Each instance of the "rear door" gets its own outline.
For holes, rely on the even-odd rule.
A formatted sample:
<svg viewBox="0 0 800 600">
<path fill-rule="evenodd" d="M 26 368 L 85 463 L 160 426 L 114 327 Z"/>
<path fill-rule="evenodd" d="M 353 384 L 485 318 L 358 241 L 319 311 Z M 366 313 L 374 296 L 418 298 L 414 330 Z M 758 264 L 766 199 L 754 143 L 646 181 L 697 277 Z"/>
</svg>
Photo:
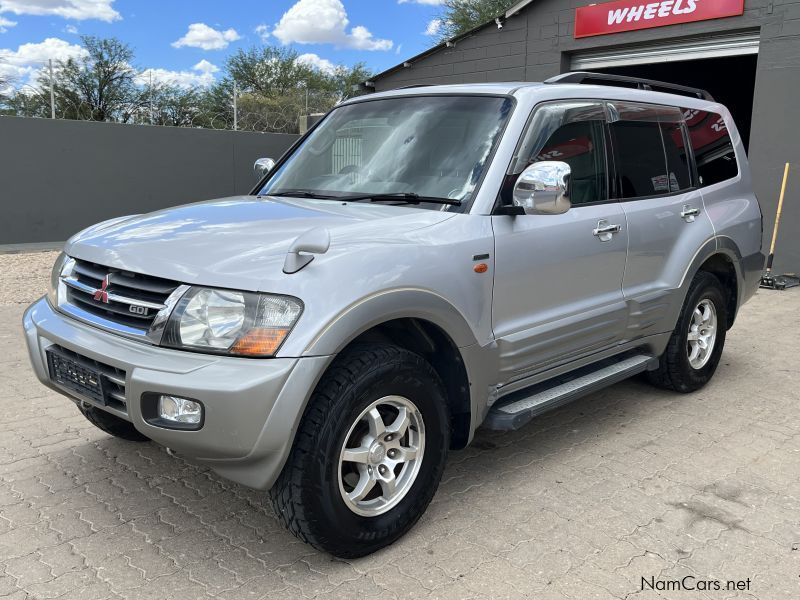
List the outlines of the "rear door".
<svg viewBox="0 0 800 600">
<path fill-rule="evenodd" d="M 666 321 L 667 308 L 681 301 L 679 288 L 687 269 L 698 250 L 714 237 L 714 229 L 705 210 L 692 164 L 683 112 L 679 108 L 627 102 L 611 102 L 609 106 L 611 117 L 610 129 L 616 168 L 616 189 L 628 223 L 628 257 L 623 280 L 623 289 L 630 311 L 625 341 L 671 330 L 674 324 Z"/>
<path fill-rule="evenodd" d="M 609 194 L 609 159 L 606 141 L 607 112 L 603 101 L 570 100 L 544 103 L 535 109 L 503 192 L 508 193 L 519 173 L 531 163 L 548 160 L 567 162 L 571 168 L 571 210 L 559 215 L 492 216 L 495 238 L 495 280 L 493 298 L 493 327 L 499 350 L 500 382 L 508 383 L 561 363 L 614 346 L 618 343 L 625 330 L 627 310 L 621 291 L 627 248 L 627 228 L 621 204 Z"/>
</svg>

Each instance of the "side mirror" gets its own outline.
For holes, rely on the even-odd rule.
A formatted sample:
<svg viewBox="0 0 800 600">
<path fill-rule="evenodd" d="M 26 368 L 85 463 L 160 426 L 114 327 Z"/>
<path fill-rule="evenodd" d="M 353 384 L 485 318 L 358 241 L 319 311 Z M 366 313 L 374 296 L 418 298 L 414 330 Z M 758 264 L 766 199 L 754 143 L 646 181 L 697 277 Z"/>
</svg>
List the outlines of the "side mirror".
<svg viewBox="0 0 800 600">
<path fill-rule="evenodd" d="M 543 161 L 529 165 L 520 175 L 514 187 L 513 194 L 513 204 L 523 209 L 526 214 L 533 214 L 552 215 L 565 213 L 571 208 L 570 191 L 571 168 L 567 163 L 558 161 Z"/>
<path fill-rule="evenodd" d="M 275 167 L 276 161 L 271 158 L 261 158 L 256 160 L 254 164 L 254 172 L 257 179 L 260 180 L 270 171 Z"/>
</svg>

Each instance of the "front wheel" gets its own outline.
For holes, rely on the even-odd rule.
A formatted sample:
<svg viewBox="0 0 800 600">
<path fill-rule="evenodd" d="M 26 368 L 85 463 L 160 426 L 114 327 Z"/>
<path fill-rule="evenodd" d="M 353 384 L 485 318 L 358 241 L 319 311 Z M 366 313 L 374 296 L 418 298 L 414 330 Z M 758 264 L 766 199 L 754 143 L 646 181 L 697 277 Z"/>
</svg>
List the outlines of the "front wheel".
<svg viewBox="0 0 800 600">
<path fill-rule="evenodd" d="M 696 391 L 708 383 L 714 375 L 720 360 L 726 337 L 728 319 L 724 288 L 717 277 L 707 272 L 700 272 L 695 277 L 690 287 L 677 325 L 670 339 L 667 349 L 661 357 L 658 369 L 647 374 L 653 384 L 659 387 L 685 393 Z"/>
<path fill-rule="evenodd" d="M 434 495 L 442 474 L 449 445 L 449 419 L 442 383 L 430 364 L 417 354 L 389 345 L 371 345 L 357 347 L 338 358 L 323 378 L 311 398 L 286 465 L 270 494 L 277 516 L 295 536 L 317 548 L 344 559 L 364 556 L 390 544 L 407 532 L 421 516 Z"/>
<path fill-rule="evenodd" d="M 85 404 L 80 407 L 81 412 L 85 418 L 99 429 L 115 437 L 129 441 L 140 442 L 146 442 L 151 440 L 136 430 L 133 424 L 107 412 L 97 408 Z"/>
</svg>

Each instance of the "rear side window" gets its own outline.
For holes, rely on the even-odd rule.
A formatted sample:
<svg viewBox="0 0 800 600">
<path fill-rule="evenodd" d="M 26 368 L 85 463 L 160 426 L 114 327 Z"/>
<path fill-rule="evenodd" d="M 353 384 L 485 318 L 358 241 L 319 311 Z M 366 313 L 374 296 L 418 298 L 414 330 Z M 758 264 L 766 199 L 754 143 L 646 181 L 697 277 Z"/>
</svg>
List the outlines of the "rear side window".
<svg viewBox="0 0 800 600">
<path fill-rule="evenodd" d="M 690 163 L 686 146 L 686 142 L 679 112 L 676 110 L 676 120 L 661 119 L 660 124 L 662 139 L 664 145 L 670 189 L 671 192 L 678 192 L 692 188 Z"/>
<path fill-rule="evenodd" d="M 680 110 L 666 107 L 626 103 L 614 103 L 615 120 L 610 124 L 616 159 L 617 183 L 617 195 L 624 199 L 658 196 L 682 191 L 691 188 L 691 173 L 682 125 Z"/>
<path fill-rule="evenodd" d="M 684 108 L 684 115 L 697 166 L 700 186 L 705 187 L 737 177 L 739 171 L 733 144 L 726 124 L 722 116 L 716 113 Z"/>
</svg>

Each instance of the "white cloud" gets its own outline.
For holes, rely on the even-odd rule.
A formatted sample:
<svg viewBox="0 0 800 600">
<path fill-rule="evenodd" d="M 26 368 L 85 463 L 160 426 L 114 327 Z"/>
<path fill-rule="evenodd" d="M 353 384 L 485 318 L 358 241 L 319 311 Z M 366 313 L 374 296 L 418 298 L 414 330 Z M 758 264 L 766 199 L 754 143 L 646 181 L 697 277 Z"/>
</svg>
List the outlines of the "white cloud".
<svg viewBox="0 0 800 600">
<path fill-rule="evenodd" d="M 260 38 L 262 42 L 266 42 L 270 36 L 269 27 L 265 24 L 260 24 L 253 30 Z"/>
<path fill-rule="evenodd" d="M 152 76 L 152 83 L 172 85 L 184 88 L 201 87 L 208 87 L 214 84 L 215 78 L 215 73 L 219 71 L 219 68 L 208 61 L 204 59 L 192 67 L 191 71 L 174 71 L 165 69 L 157 68 L 148 69 L 139 74 L 136 78 L 137 83 L 141 85 L 149 85 Z"/>
<path fill-rule="evenodd" d="M 47 38 L 42 43 L 29 43 L 20 45 L 17 50 L 5 49 L 0 49 L 0 76 L 13 80 L 18 84 L 35 83 L 35 74 L 47 66 L 48 60 L 59 61 L 64 61 L 70 58 L 79 58 L 86 55 L 86 51 L 81 46 L 69 43 L 58 38 Z"/>
<path fill-rule="evenodd" d="M 76 35 L 78 34 L 78 29 L 76 26 L 72 25 L 68 25 L 64 28 L 64 32 L 69 34 Z"/>
<path fill-rule="evenodd" d="M 121 19 L 121 15 L 112 7 L 114 0 L 0 0 L 0 13 L 11 13 L 19 15 L 52 15 L 70 19 L 80 20 L 93 19 L 109 22 Z"/>
<path fill-rule="evenodd" d="M 180 39 L 172 43 L 172 46 L 177 48 L 186 47 L 190 47 L 199 48 L 205 50 L 217 50 L 226 48 L 232 42 L 240 39 L 240 35 L 232 28 L 224 31 L 217 30 L 203 23 L 194 23 L 189 25 L 187 33 Z"/>
<path fill-rule="evenodd" d="M 398 0 L 399 4 L 409 3 L 413 3 L 425 5 L 440 5 L 444 4 L 445 0 Z"/>
<path fill-rule="evenodd" d="M 8 29 L 17 25 L 17 22 L 6 19 L 0 16 L 0 33 L 5 33 Z"/>
<path fill-rule="evenodd" d="M 297 61 L 310 67 L 316 69 L 325 73 L 332 74 L 336 71 L 337 67 L 334 63 L 313 53 L 308 53 L 298 56 Z"/>
<path fill-rule="evenodd" d="M 271 33 L 284 44 L 296 43 L 301 44 L 332 44 L 336 46 L 364 50 L 390 50 L 393 46 L 392 40 L 375 38 L 365 26 L 355 26 L 348 32 L 349 21 L 346 10 L 340 0 L 298 0 L 282 17 Z"/>
<path fill-rule="evenodd" d="M 434 36 L 438 35 L 444 22 L 440 19 L 436 18 L 429 22 L 425 31 L 425 35 Z"/>
</svg>

